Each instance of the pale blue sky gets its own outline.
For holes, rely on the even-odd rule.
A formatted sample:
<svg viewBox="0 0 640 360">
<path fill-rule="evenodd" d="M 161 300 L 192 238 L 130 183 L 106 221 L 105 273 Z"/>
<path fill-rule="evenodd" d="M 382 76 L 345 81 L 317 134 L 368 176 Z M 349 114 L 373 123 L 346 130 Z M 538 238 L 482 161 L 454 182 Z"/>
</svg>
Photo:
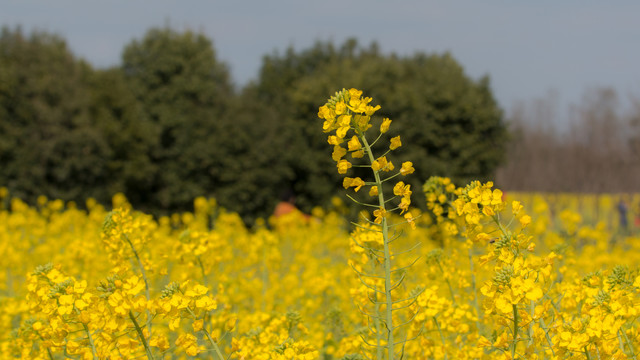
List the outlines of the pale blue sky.
<svg viewBox="0 0 640 360">
<path fill-rule="evenodd" d="M 311 1 L 293 0 L 248 0 L 244 1 L 166 0 L 145 1 L 139 0 L 1 0 L 0 5 L 0 25 L 20 25 L 26 30 L 38 29 L 57 33 L 64 37 L 74 53 L 99 67 L 119 65 L 122 48 L 134 38 L 141 38 L 148 29 L 168 23 L 178 30 L 187 28 L 204 31 L 213 41 L 218 57 L 229 65 L 235 82 L 241 85 L 254 78 L 264 55 L 276 50 L 283 51 L 291 44 L 298 49 L 308 48 L 316 40 L 332 40 L 338 44 L 348 37 L 356 37 L 365 46 L 375 39 L 383 51 L 410 54 L 419 51 L 428 53 L 450 51 L 470 76 L 477 78 L 485 74 L 490 76 L 493 90 L 501 106 L 508 112 L 517 101 L 528 101 L 545 96 L 550 89 L 556 90 L 562 108 L 579 101 L 585 89 L 600 86 L 612 86 L 624 97 L 629 93 L 640 94 L 640 1 L 542 0 L 538 1 L 460 0 L 439 1 L 411 0 L 388 1 L 372 0 Z"/>
</svg>

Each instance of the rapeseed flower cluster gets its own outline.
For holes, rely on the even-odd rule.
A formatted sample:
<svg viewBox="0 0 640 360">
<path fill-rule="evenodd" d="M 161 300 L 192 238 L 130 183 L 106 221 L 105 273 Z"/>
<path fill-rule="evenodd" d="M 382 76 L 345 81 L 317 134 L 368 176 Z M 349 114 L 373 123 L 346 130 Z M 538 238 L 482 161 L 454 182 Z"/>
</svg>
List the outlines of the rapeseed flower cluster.
<svg viewBox="0 0 640 360">
<path fill-rule="evenodd" d="M 392 172 L 396 169 L 395 165 L 387 159 L 388 153 L 402 146 L 401 137 L 397 136 L 390 139 L 388 147 L 381 155 L 375 155 L 372 149 L 389 129 L 392 121 L 388 118 L 382 119 L 377 137 L 373 140 L 366 137 L 366 132 L 372 128 L 372 116 L 380 109 L 380 105 L 371 106 L 372 98 L 362 96 L 362 91 L 355 89 L 343 89 L 328 100 L 326 104 L 320 107 L 318 113 L 319 118 L 324 120 L 323 125 L 323 132 L 334 134 L 328 136 L 328 143 L 334 146 L 332 156 L 336 164 L 339 174 L 347 174 L 348 170 L 352 168 L 354 159 L 367 158 L 366 165 L 357 165 L 369 167 L 372 171 L 377 181 L 372 180 L 367 183 L 360 177 L 345 177 L 343 183 L 344 189 L 353 188 L 356 193 L 363 187 L 367 186 L 369 196 L 380 196 L 381 183 L 399 176 L 411 175 L 415 170 L 411 161 L 402 162 L 401 168 L 397 172 L 383 180 L 379 177 L 383 174 Z M 393 188 L 393 194 L 399 198 L 398 209 L 403 213 L 407 211 L 411 202 L 411 194 L 410 185 L 406 185 L 400 180 Z M 373 215 L 378 218 L 379 224 L 386 213 L 386 208 L 382 207 Z M 351 161 L 345 157 L 350 153 Z M 414 219 L 410 214 L 405 218 Z M 346 141 L 346 148 L 342 146 Z M 352 137 L 348 138 L 352 131 Z"/>
<path fill-rule="evenodd" d="M 402 349 L 398 353 L 396 346 L 405 344 L 406 340 L 395 341 L 397 335 L 402 336 L 402 328 L 396 324 L 404 322 L 404 317 L 398 315 L 402 310 L 407 309 L 415 297 L 401 292 L 399 288 L 403 283 L 406 271 L 398 278 L 394 273 L 407 268 L 396 268 L 392 258 L 394 253 L 389 245 L 400 235 L 389 230 L 402 223 L 391 224 L 389 220 L 392 213 L 396 210 L 412 228 L 416 227 L 414 215 L 409 211 L 412 192 L 410 185 L 400 181 L 396 182 L 392 189 L 393 198 L 385 199 L 385 183 L 399 176 L 407 176 L 415 171 L 410 161 L 404 162 L 399 170 L 387 158 L 388 153 L 402 146 L 400 135 L 389 139 L 389 145 L 382 149 L 381 154 L 376 151 L 376 146 L 390 128 L 391 120 L 387 118 L 381 120 L 378 134 L 375 139 L 367 131 L 372 128 L 371 118 L 380 107 L 370 105 L 372 98 L 362 96 L 362 91 L 355 89 L 343 89 L 330 98 L 327 103 L 319 108 L 318 117 L 324 120 L 323 127 L 324 132 L 336 134 L 328 136 L 328 143 L 334 146 L 332 157 L 337 163 L 338 174 L 346 174 L 354 165 L 348 160 L 343 158 L 350 152 L 351 160 L 364 158 L 355 166 L 371 169 L 371 175 L 366 181 L 359 177 L 345 177 L 342 184 L 345 189 L 352 188 L 356 192 L 367 185 L 369 196 L 377 198 L 375 203 L 361 202 L 350 196 L 356 203 L 374 208 L 372 213 L 373 221 L 365 218 L 363 223 L 354 225 L 358 228 L 352 233 L 351 246 L 352 252 L 358 257 L 350 263 L 361 283 L 357 288 L 351 290 L 352 295 L 359 300 L 357 304 L 359 308 L 372 322 L 368 326 L 370 341 L 364 341 L 379 358 L 393 359 L 397 356 L 402 357 Z M 346 149 L 341 145 L 351 132 L 355 134 L 348 140 Z M 388 208 L 390 200 L 396 200 L 396 208 Z"/>
</svg>

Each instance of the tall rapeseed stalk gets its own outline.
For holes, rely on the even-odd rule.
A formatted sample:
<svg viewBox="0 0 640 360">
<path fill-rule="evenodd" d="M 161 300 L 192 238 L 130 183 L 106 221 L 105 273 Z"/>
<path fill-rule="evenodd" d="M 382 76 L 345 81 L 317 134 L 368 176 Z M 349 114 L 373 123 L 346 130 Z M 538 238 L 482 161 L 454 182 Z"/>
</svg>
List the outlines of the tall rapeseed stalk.
<svg viewBox="0 0 640 360">
<path fill-rule="evenodd" d="M 332 157 L 336 162 L 339 174 L 345 174 L 353 167 L 370 168 L 371 177 L 365 180 L 359 177 L 345 177 L 343 183 L 345 189 L 353 188 L 356 193 L 363 187 L 369 188 L 369 195 L 378 201 L 371 203 L 363 203 L 350 196 L 355 202 L 373 209 L 373 220 L 365 219 L 366 223 L 356 224 L 357 229 L 351 234 L 355 252 L 367 254 L 361 263 L 355 262 L 351 264 L 367 291 L 367 299 L 373 307 L 361 309 L 370 319 L 369 330 L 377 338 L 374 344 L 363 338 L 364 342 L 375 349 L 377 359 L 385 358 L 391 360 L 396 358 L 396 345 L 404 347 L 405 339 L 398 342 L 399 330 L 402 326 L 395 315 L 397 311 L 408 308 L 415 299 L 417 292 L 403 298 L 398 296 L 399 288 L 404 280 L 407 267 L 394 267 L 394 255 L 390 244 L 401 235 L 393 229 L 404 222 L 409 222 L 415 228 L 414 217 L 409 210 L 411 193 L 410 185 L 400 181 L 393 185 L 393 197 L 386 198 L 385 190 L 394 178 L 414 173 L 412 162 L 404 162 L 399 170 L 395 170 L 394 164 L 385 156 L 402 145 L 400 136 L 391 138 L 389 145 L 381 146 L 381 139 L 388 131 L 392 120 L 383 118 L 376 139 L 367 132 L 372 127 L 371 117 L 381 107 L 370 105 L 372 98 L 362 96 L 362 91 L 355 89 L 347 90 L 343 89 L 328 100 L 326 104 L 320 107 L 318 115 L 324 121 L 323 132 L 335 134 L 328 137 L 328 143 L 334 146 Z M 405 221 L 395 224 L 391 223 L 391 215 L 394 211 L 404 216 Z M 353 164 L 345 157 L 349 153 L 352 161 L 359 163 Z M 381 272 L 377 272 L 378 264 L 382 264 Z M 341 145 L 346 142 L 347 148 Z M 365 271 L 365 265 L 370 268 Z"/>
</svg>

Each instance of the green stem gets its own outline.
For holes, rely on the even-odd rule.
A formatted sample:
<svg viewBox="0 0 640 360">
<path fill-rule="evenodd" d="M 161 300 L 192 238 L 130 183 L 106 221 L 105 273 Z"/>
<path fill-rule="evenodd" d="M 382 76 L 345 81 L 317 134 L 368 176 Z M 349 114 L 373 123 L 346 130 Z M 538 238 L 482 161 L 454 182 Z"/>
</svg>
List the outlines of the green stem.
<svg viewBox="0 0 640 360">
<path fill-rule="evenodd" d="M 201 271 L 203 284 L 205 286 L 207 286 L 207 282 L 206 275 L 205 271 L 204 266 L 200 257 L 201 256 L 197 256 L 196 258 L 197 260 Z"/>
<path fill-rule="evenodd" d="M 440 336 L 443 347 L 444 355 L 444 359 L 447 360 L 448 358 L 446 352 L 446 344 L 444 336 L 437 320 L 436 316 L 434 316 L 433 319 L 434 321 Z"/>
<path fill-rule="evenodd" d="M 138 263 L 145 286 L 145 293 L 147 301 L 150 301 L 150 289 L 148 279 L 146 275 L 146 271 L 139 255 L 128 236 L 124 235 L 125 239 L 129 245 Z M 151 331 L 151 315 L 149 310 L 146 311 L 147 319 L 146 325 L 150 333 Z"/>
<path fill-rule="evenodd" d="M 453 288 L 447 276 L 445 276 L 445 273 L 440 261 L 436 261 L 443 276 L 444 279 L 445 277 L 445 282 L 447 283 L 452 301 L 452 302 L 455 307 L 456 303 L 456 302 Z"/>
<path fill-rule="evenodd" d="M 83 328 L 86 333 L 92 350 L 92 354 L 94 359 L 98 359 L 97 352 L 91 333 L 88 327 L 85 323 L 81 321 Z M 74 307 L 74 309 L 77 315 L 81 314 L 80 310 Z"/>
<path fill-rule="evenodd" d="M 587 360 L 591 360 L 587 346 L 584 347 L 584 352 L 586 356 L 586 358 Z"/>
<path fill-rule="evenodd" d="M 374 317 L 374 323 L 376 331 L 376 358 L 379 360 L 383 360 L 383 348 L 381 344 L 381 337 L 380 320 L 377 316 L 375 319 Z M 378 314 L 380 313 L 380 305 L 376 303 L 375 309 L 376 309 L 375 313 Z M 377 294 L 373 296 L 377 296 Z"/>
<path fill-rule="evenodd" d="M 150 348 L 140 326 L 135 318 L 135 317 L 131 311 L 129 311 L 129 317 L 130 319 L 133 323 L 137 333 L 146 351 L 148 359 L 150 360 L 154 360 L 154 358 Z"/>
<path fill-rule="evenodd" d="M 545 323 L 544 325 L 544 321 L 541 317 L 540 322 L 541 326 L 545 333 L 545 336 L 551 350 L 553 356 L 555 356 L 555 353 L 553 349 L 553 344 L 549 335 Z"/>
<path fill-rule="evenodd" d="M 48 347 L 46 347 L 47 352 L 50 359 L 50 360 L 54 360 L 54 358 L 50 348 Z M 39 332 L 34 330 L 35 334 L 39 337 L 41 341 L 44 341 L 44 339 L 40 334 Z"/>
<path fill-rule="evenodd" d="M 479 320 L 483 314 L 480 311 L 477 292 L 477 288 L 476 279 L 474 271 L 474 266 L 472 253 L 472 249 L 470 247 L 468 250 L 468 254 L 470 266 L 471 281 L 474 299 L 473 297 L 473 304 L 475 308 L 476 312 L 476 328 L 479 333 L 480 331 L 480 322 Z"/>
<path fill-rule="evenodd" d="M 527 345 L 532 345 L 534 341 L 534 321 L 530 321 L 528 330 L 529 344 Z M 533 319 L 535 315 L 535 305 L 534 301 L 530 301 L 530 315 L 531 319 Z"/>
<path fill-rule="evenodd" d="M 145 288 L 146 296 L 147 300 L 150 300 L 150 293 L 148 280 L 146 274 L 146 272 L 138 253 L 127 235 L 124 236 L 124 237 L 130 246 L 139 266 L 143 279 L 145 283 Z"/>
<path fill-rule="evenodd" d="M 389 242 L 389 229 L 386 216 L 383 216 L 381 224 L 383 237 L 384 257 L 384 264 L 386 316 L 387 338 L 387 346 L 388 360 L 394 360 L 395 355 L 394 348 L 394 336 L 393 332 L 394 328 L 393 323 L 393 305 L 391 293 L 392 282 L 391 281 L 391 258 Z M 378 170 L 373 172 L 378 192 L 378 197 L 380 208 L 386 212 L 385 205 L 384 192 L 382 188 L 382 184 Z M 371 148 L 363 134 L 360 134 L 360 138 L 364 146 L 369 158 L 371 165 L 375 160 Z"/>
<path fill-rule="evenodd" d="M 373 295 L 375 302 L 375 315 L 374 320 L 373 318 L 376 334 L 376 360 L 384 360 L 382 341 L 382 337 L 380 315 L 380 304 L 378 301 L 378 293 L 374 291 Z M 376 267 L 376 262 L 370 261 L 372 273 L 375 273 Z"/>
<path fill-rule="evenodd" d="M 498 225 L 500 231 L 504 236 L 508 236 L 507 232 L 503 225 L 500 223 L 498 215 L 494 215 L 492 218 L 494 222 Z"/>
<path fill-rule="evenodd" d="M 220 349 L 217 344 L 212 338 L 210 335 L 210 333 L 206 330 L 205 325 L 203 320 L 203 326 L 201 330 L 206 336 L 208 340 L 214 349 L 220 360 L 225 360 L 224 356 L 222 354 Z M 187 307 L 186 309 L 190 314 L 193 318 L 194 320 L 198 318 L 196 316 L 195 314 L 191 308 Z"/>
<path fill-rule="evenodd" d="M 399 173 L 398 171 L 397 173 L 386 178 L 382 180 L 382 182 L 386 182 L 392 179 L 401 175 L 400 171 Z"/>
<path fill-rule="evenodd" d="M 214 349 L 217 355 L 220 360 L 225 360 L 225 358 L 222 354 L 220 349 L 213 339 L 212 338 L 207 330 L 206 330 L 203 325 L 203 329 L 202 330 L 205 335 Z"/>
<path fill-rule="evenodd" d="M 98 359 L 97 353 L 94 342 L 92 338 L 92 336 L 86 324 L 84 323 L 82 323 L 84 329 L 87 334 L 90 346 L 91 346 L 92 354 L 94 359 Z"/>
<path fill-rule="evenodd" d="M 515 355 L 517 346 L 518 328 L 519 324 L 518 323 L 519 319 L 518 318 L 518 313 L 517 306 L 518 305 L 514 304 L 512 305 L 513 309 L 514 322 L 513 335 L 513 341 L 511 349 L 511 358 L 515 360 Z"/>
<path fill-rule="evenodd" d="M 619 331 L 620 334 L 621 332 L 623 336 L 631 353 L 632 358 L 635 360 L 637 360 L 634 349 L 626 333 L 623 328 L 620 328 Z"/>
</svg>

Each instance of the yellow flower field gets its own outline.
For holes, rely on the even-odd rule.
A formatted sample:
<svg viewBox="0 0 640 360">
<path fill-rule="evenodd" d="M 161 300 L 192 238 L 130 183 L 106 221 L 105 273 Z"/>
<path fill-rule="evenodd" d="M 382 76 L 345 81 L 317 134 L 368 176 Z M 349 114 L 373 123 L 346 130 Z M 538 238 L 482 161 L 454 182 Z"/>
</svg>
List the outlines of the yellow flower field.
<svg viewBox="0 0 640 360">
<path fill-rule="evenodd" d="M 110 215 L 103 207 L 89 202 L 89 211 L 81 211 L 59 201 L 42 201 L 38 207 L 29 207 L 20 201 L 3 199 L 6 207 L 0 214 L 0 294 L 0 344 L 3 358 L 132 358 L 146 355 L 145 342 L 153 358 L 216 358 L 217 354 L 238 359 L 327 359 L 358 358 L 356 353 L 376 357 L 364 341 L 369 341 L 367 318 L 360 312 L 369 306 L 368 291 L 349 264 L 357 264 L 366 255 L 350 238 L 350 227 L 339 213 L 316 211 L 310 222 L 297 212 L 271 221 L 271 226 L 248 232 L 237 215 L 216 208 L 214 200 L 196 199 L 194 212 L 158 219 L 133 211 L 120 195 L 114 199 L 117 210 Z M 585 196 L 557 196 L 553 199 L 563 215 L 550 218 L 549 199 L 536 194 L 511 194 L 507 197 L 531 200 L 532 218 L 518 251 L 498 249 L 504 240 L 494 232 L 478 233 L 474 242 L 456 234 L 460 218 L 432 223 L 426 213 L 417 220 L 417 229 L 405 231 L 400 246 L 421 243 L 414 255 L 421 256 L 411 268 L 412 281 L 403 284 L 403 292 L 421 292 L 407 309 L 406 341 L 405 358 L 423 359 L 509 357 L 513 339 L 513 306 L 519 315 L 516 356 L 522 358 L 633 358 L 640 343 L 637 330 L 640 238 L 617 235 L 618 229 L 608 227 L 605 222 L 584 225 L 575 205 Z M 617 216 L 612 206 L 604 209 L 604 218 Z M 398 256 L 399 263 L 413 261 Z M 612 203 L 612 198 L 604 196 L 602 201 Z"/>
<path fill-rule="evenodd" d="M 392 138 L 374 155 L 392 120 L 382 119 L 375 142 L 366 136 L 375 107 L 355 89 L 339 93 L 319 109 L 330 139 L 338 172 L 348 174 L 349 168 L 361 166 L 371 172 L 371 178 L 345 177 L 343 185 L 352 199 L 364 207 L 360 223 L 349 223 L 344 215 L 348 206 L 336 199 L 334 210 L 315 209 L 309 216 L 296 212 L 259 222 L 255 229 L 246 229 L 238 215 L 219 208 L 213 199 L 195 198 L 194 211 L 156 219 L 133 209 L 122 194 L 114 196 L 111 212 L 90 199 L 82 211 L 75 204 L 41 198 L 36 206 L 29 206 L 0 189 L 0 357 L 34 359 L 190 359 L 636 359 L 640 350 L 640 334 L 638 330 L 640 275 L 640 232 L 631 221 L 626 229 L 621 228 L 616 207 L 619 196 L 504 193 L 489 183 L 474 182 L 457 188 L 448 178 L 432 177 L 419 191 L 398 180 L 414 172 L 410 161 L 396 167 L 383 155 L 401 146 L 400 137 Z M 417 191 L 429 210 L 423 213 L 411 207 L 411 193 Z M 626 196 L 632 217 L 640 199 Z M 360 189 L 374 204 L 370 205 L 354 198 Z"/>
</svg>

